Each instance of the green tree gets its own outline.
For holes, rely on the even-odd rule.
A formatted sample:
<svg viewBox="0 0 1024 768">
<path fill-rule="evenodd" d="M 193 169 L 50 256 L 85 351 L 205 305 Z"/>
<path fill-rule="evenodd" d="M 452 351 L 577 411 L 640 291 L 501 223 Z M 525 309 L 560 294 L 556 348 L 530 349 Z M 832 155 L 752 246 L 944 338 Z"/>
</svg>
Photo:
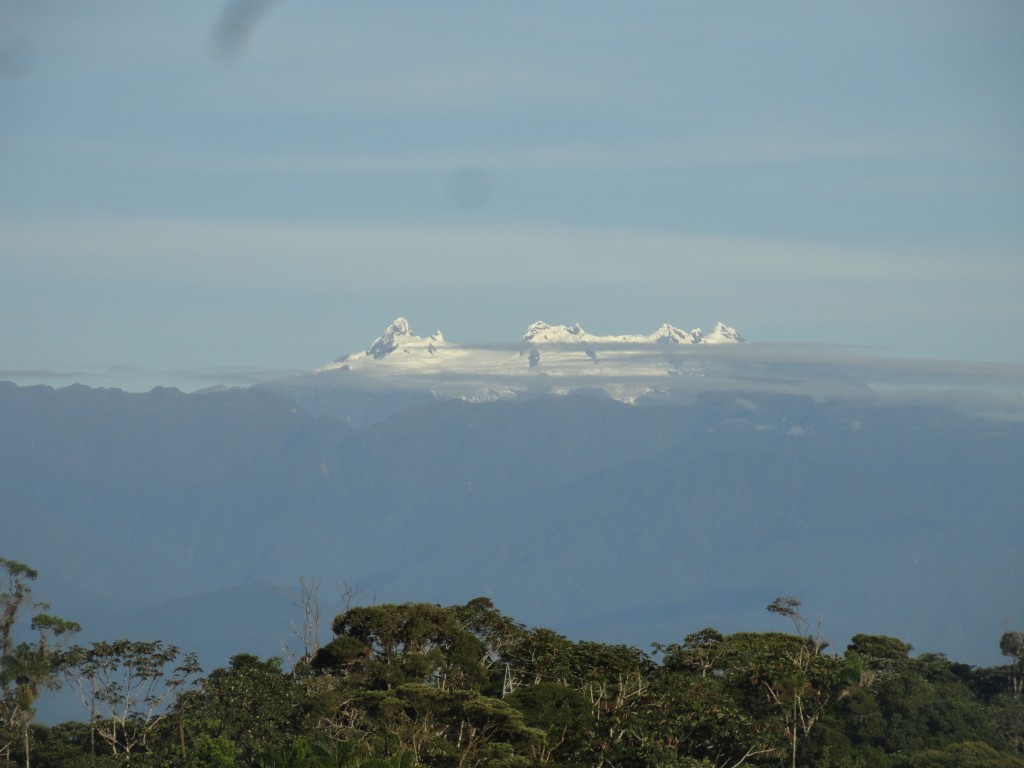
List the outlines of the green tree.
<svg viewBox="0 0 1024 768">
<path fill-rule="evenodd" d="M 518 642 L 524 629 L 500 614 L 486 598 L 479 598 L 459 607 L 417 603 L 350 608 L 337 617 L 332 626 L 335 637 L 315 654 L 310 668 L 319 676 L 307 682 L 321 726 L 337 742 L 358 746 L 366 756 L 394 757 L 406 752 L 433 765 L 480 765 L 498 759 L 518 759 L 538 749 L 545 733 L 526 724 L 521 713 L 500 699 L 488 696 L 484 689 L 498 693 L 507 666 L 504 653 Z"/>
<path fill-rule="evenodd" d="M 735 768 L 751 760 L 778 755 L 784 750 L 779 729 L 766 726 L 748 710 L 734 693 L 735 681 L 723 676 L 711 675 L 704 677 L 665 668 L 659 676 L 654 688 L 654 704 L 651 711 L 652 727 L 657 739 L 679 759 L 689 759 L 717 768 Z"/>
<path fill-rule="evenodd" d="M 169 714 L 169 708 L 201 669 L 194 654 L 183 653 L 175 645 L 165 645 L 160 641 L 133 641 L 122 639 L 111 642 L 96 642 L 87 647 L 74 646 L 65 652 L 63 662 L 65 676 L 71 681 L 88 713 L 94 734 L 99 735 L 115 755 L 121 755 L 127 763 L 136 749 L 145 749 L 150 736 Z"/>
<path fill-rule="evenodd" d="M 35 640 L 15 643 L 16 626 L 25 612 L 49 610 L 49 604 L 33 601 L 30 583 L 38 577 L 38 572 L 22 563 L 0 557 L 0 570 L 6 574 L 6 582 L 0 596 L 0 756 L 10 759 L 14 741 L 20 740 L 26 768 L 31 764 L 31 725 L 35 713 L 34 706 L 43 688 L 58 688 L 61 680 L 58 668 L 61 649 L 72 634 L 80 629 L 79 624 L 40 612 L 31 616 L 30 627 L 37 636 Z"/>
<path fill-rule="evenodd" d="M 442 689 L 480 689 L 486 681 L 488 653 L 485 645 L 464 623 L 465 617 L 459 608 L 420 603 L 353 607 L 337 617 L 331 626 L 336 637 L 313 657 L 313 669 L 355 676 L 370 688 L 389 689 L 410 682 L 425 682 Z"/>
<path fill-rule="evenodd" d="M 337 748 L 315 740 L 300 736 L 293 741 L 289 749 L 285 751 L 271 751 L 263 752 L 255 758 L 255 763 L 258 768 L 334 768 L 342 765 L 343 758 Z"/>
<path fill-rule="evenodd" d="M 543 764 L 568 755 L 579 754 L 582 750 L 585 734 L 593 729 L 591 704 L 582 692 L 556 681 L 543 681 L 533 684 L 520 686 L 504 700 L 522 714 L 525 724 L 542 732 L 543 736 L 532 749 L 531 756 L 536 762 Z"/>
<path fill-rule="evenodd" d="M 282 670 L 282 661 L 276 657 L 264 660 L 250 654 L 238 654 L 231 658 L 228 668 L 216 669 L 178 700 L 172 715 L 179 731 L 185 733 L 190 760 L 196 750 L 214 746 L 207 741 L 213 739 L 221 753 L 227 753 L 229 745 L 236 751 L 238 760 L 248 766 L 260 755 L 290 754 L 294 740 L 302 733 L 304 720 L 309 707 L 305 690 L 295 678 Z"/>
<path fill-rule="evenodd" d="M 190 765 L 201 766 L 208 768 L 234 768 L 237 764 L 238 748 L 231 739 L 224 736 L 213 736 L 203 733 L 196 740 L 192 748 L 187 754 Z"/>
<path fill-rule="evenodd" d="M 501 652 L 501 662 L 505 670 L 503 690 L 509 694 L 521 685 L 538 684 L 545 681 L 571 685 L 575 683 L 577 651 L 573 642 L 552 630 L 544 628 L 525 629 L 514 636 Z"/>
<path fill-rule="evenodd" d="M 504 700 L 486 696 L 476 691 L 445 689 L 422 682 L 412 682 L 386 690 L 368 690 L 357 696 L 358 704 L 369 725 L 369 743 L 374 754 L 388 758 L 411 752 L 416 762 L 446 768 L 491 765 L 492 761 L 525 758 L 535 752 L 545 736 L 543 731 L 527 726 L 521 713 Z"/>
<path fill-rule="evenodd" d="M 984 742 L 964 742 L 951 744 L 941 749 L 922 750 L 900 764 L 908 768 L 1024 768 L 1024 759 L 1001 752 Z"/>
<path fill-rule="evenodd" d="M 1024 697 L 1017 694 L 1004 693 L 997 696 L 990 704 L 988 708 L 989 716 L 994 728 L 1007 745 L 1019 756 L 1024 757 Z"/>
<path fill-rule="evenodd" d="M 34 725 L 32 759 L 34 768 L 119 768 L 124 763 L 117 756 L 106 754 L 98 755 L 92 754 L 92 736 L 89 724 L 71 721 L 50 727 Z"/>
<path fill-rule="evenodd" d="M 655 666 L 648 655 L 631 646 L 582 641 L 576 644 L 571 659 L 570 685 L 581 691 L 591 706 L 589 737 L 590 758 L 598 765 L 622 765 L 627 757 L 638 752 L 647 730 L 644 714 L 650 693 L 650 675 Z"/>
<path fill-rule="evenodd" d="M 790 755 L 792 768 L 796 768 L 799 738 L 808 738 L 841 685 L 842 667 L 834 657 L 824 656 L 823 651 L 826 645 L 817 631 L 814 636 L 808 634 L 809 624 L 800 611 L 801 601 L 792 597 L 780 597 L 767 606 L 768 611 L 791 620 L 796 631 L 796 643 L 773 659 L 769 669 L 763 670 L 760 680 L 769 698 L 776 706 L 786 727 L 791 745 Z"/>
<path fill-rule="evenodd" d="M 891 669 L 905 664 L 909 659 L 909 655 L 913 647 L 899 639 L 883 635 L 855 634 L 847 648 L 847 654 L 855 654 L 866 660 L 872 666 L 880 668 Z"/>
<path fill-rule="evenodd" d="M 1000 652 L 1011 659 L 1010 669 L 1011 689 L 1016 694 L 1020 694 L 1024 688 L 1024 632 L 1018 631 L 1011 631 L 1003 634 L 1000 640 Z"/>
<path fill-rule="evenodd" d="M 835 704 L 826 724 L 829 731 L 843 734 L 852 749 L 873 755 L 909 755 L 928 749 L 942 749 L 948 744 L 982 740 L 1000 750 L 1006 743 L 996 726 L 994 707 L 986 708 L 967 685 L 970 670 L 937 654 L 924 654 L 918 658 L 902 661 L 896 669 L 865 677 L 862 685 L 849 687 Z M 1012 721 L 1007 724 L 1012 732 Z"/>
</svg>

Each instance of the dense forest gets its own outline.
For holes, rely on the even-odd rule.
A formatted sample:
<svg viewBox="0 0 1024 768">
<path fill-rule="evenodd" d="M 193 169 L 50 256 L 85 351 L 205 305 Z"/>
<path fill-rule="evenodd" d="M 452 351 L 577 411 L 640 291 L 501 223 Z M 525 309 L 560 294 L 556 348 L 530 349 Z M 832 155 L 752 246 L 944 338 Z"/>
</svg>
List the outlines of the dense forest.
<svg viewBox="0 0 1024 768">
<path fill-rule="evenodd" d="M 304 583 L 296 603 L 304 616 L 294 630 L 302 649 L 287 659 L 235 655 L 228 666 L 204 674 L 193 655 L 159 641 L 116 640 L 77 645 L 77 623 L 50 614 L 31 592 L 37 572 L 21 562 L 0 558 L 3 590 L 0 600 L 0 765 L 48 768 L 84 766 L 292 766 L 374 768 L 505 766 L 549 766 L 730 768 L 738 766 L 1024 767 L 1024 633 L 1010 630 L 997 639 L 1007 665 L 978 669 L 935 654 L 912 656 L 909 644 L 888 636 L 858 634 L 842 652 L 828 647 L 793 597 L 780 597 L 766 607 L 780 619 L 780 631 L 724 634 L 709 627 L 650 649 L 569 639 L 549 629 L 529 628 L 502 614 L 487 597 L 448 607 L 426 603 L 349 605 L 332 622 L 333 639 L 321 646 L 318 583 Z M 82 701 L 83 720 L 47 727 L 34 722 L 34 706 L 47 688 L 71 686 Z"/>
</svg>

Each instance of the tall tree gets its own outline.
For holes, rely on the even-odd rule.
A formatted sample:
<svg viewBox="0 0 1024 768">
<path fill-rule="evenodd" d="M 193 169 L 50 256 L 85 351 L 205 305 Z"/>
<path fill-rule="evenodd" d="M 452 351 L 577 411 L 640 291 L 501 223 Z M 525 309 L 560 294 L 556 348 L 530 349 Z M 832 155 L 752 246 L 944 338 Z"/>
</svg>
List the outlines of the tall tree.
<svg viewBox="0 0 1024 768">
<path fill-rule="evenodd" d="M 1011 659 L 1010 672 L 1011 686 L 1013 693 L 1020 694 L 1024 688 L 1024 631 L 1011 631 L 1003 634 L 1000 640 L 1000 652 Z"/>
<path fill-rule="evenodd" d="M 79 624 L 41 612 L 50 609 L 48 604 L 33 600 L 30 582 L 38 578 L 38 572 L 23 563 L 0 557 L 0 570 L 6 574 L 6 582 L 0 596 L 0 756 L 9 759 L 15 738 L 21 740 L 26 768 L 31 762 L 31 724 L 35 714 L 34 705 L 42 689 L 59 687 L 61 679 L 57 668 L 62 646 L 72 634 L 80 629 Z M 37 611 L 30 619 L 30 629 L 38 635 L 35 640 L 16 643 L 16 626 L 25 614 Z"/>
<path fill-rule="evenodd" d="M 193 746 L 190 755 L 205 737 L 206 744 L 201 748 L 209 750 L 211 738 L 225 750 L 235 749 L 241 763 L 250 764 L 261 754 L 285 754 L 291 751 L 293 742 L 301 731 L 301 724 L 308 708 L 308 700 L 303 686 L 294 677 L 283 670 L 281 660 L 275 657 L 263 661 L 252 654 L 237 654 L 230 659 L 229 667 L 217 669 L 201 680 L 196 688 L 188 691 L 177 701 L 174 714 Z"/>
<path fill-rule="evenodd" d="M 466 625 L 466 618 L 459 607 L 446 607 L 422 603 L 408 603 L 399 605 L 382 605 L 350 608 L 332 622 L 335 639 L 320 650 L 313 660 L 314 669 L 339 671 L 345 669 L 350 674 L 363 678 L 370 687 L 389 689 L 405 683 L 424 682 L 444 690 L 451 688 L 479 690 L 487 679 L 486 646 Z"/>
<path fill-rule="evenodd" d="M 808 737 L 838 689 L 842 670 L 840 662 L 835 658 L 822 655 L 826 644 L 817 630 L 813 636 L 808 633 L 809 623 L 800 611 L 801 601 L 792 597 L 780 597 L 767 606 L 768 611 L 791 620 L 796 631 L 797 641 L 790 649 L 777 656 L 772 669 L 767 671 L 761 681 L 770 699 L 777 707 L 786 726 L 791 745 L 791 768 L 797 767 L 798 739 Z"/>
<path fill-rule="evenodd" d="M 706 628 L 686 636 L 681 644 L 655 645 L 656 650 L 664 654 L 663 663 L 655 678 L 654 716 L 655 729 L 661 740 L 680 758 L 690 759 L 715 768 L 736 768 L 752 760 L 786 754 L 785 744 L 772 712 L 765 711 L 757 675 L 750 672 L 759 666 L 755 661 L 778 635 L 741 634 L 727 637 L 713 628 Z"/>
<path fill-rule="evenodd" d="M 122 639 L 111 642 L 92 643 L 89 647 L 73 646 L 64 655 L 65 676 L 72 682 L 89 714 L 93 732 L 104 740 L 114 755 L 122 755 L 127 762 L 137 748 L 145 748 L 148 738 L 167 716 L 171 705 L 201 669 L 194 654 L 182 653 L 178 647 L 157 641 L 146 642 Z"/>
</svg>

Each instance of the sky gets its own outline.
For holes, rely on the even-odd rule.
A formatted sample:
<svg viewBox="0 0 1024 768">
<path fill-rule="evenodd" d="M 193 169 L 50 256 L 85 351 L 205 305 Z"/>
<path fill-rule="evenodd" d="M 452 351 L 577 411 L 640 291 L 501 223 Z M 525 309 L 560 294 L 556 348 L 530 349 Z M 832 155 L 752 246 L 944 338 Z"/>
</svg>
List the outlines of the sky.
<svg viewBox="0 0 1024 768">
<path fill-rule="evenodd" d="M 605 2 L 601 0 L 353 3 L 334 0 L 0 1 L 0 379 L 61 386 L 74 382 L 136 390 L 246 383 L 311 369 L 367 346 L 399 314 L 422 336 L 441 328 L 448 339 L 466 343 L 516 343 L 530 322 L 576 323 L 597 334 L 649 333 L 663 323 L 708 329 L 720 319 L 754 342 L 836 346 L 913 359 L 1024 363 L 1024 4 L 1017 2 Z"/>
</svg>

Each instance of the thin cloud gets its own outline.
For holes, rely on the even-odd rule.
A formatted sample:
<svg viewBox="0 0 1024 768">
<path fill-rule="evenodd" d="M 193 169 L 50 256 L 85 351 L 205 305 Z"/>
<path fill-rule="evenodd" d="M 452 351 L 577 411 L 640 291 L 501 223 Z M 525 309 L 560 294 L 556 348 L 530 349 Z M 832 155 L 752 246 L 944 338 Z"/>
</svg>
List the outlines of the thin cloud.
<svg viewBox="0 0 1024 768">
<path fill-rule="evenodd" d="M 0 369 L 0 379 L 4 379 L 17 380 L 21 379 L 42 380 L 76 380 L 90 376 L 85 371 L 63 371 L 52 369 L 44 369 L 37 368 L 33 369 Z"/>
<path fill-rule="evenodd" d="M 25 387 L 44 382 L 67 383 L 81 383 L 92 386 L 113 386 L 133 391 L 144 391 L 156 386 L 176 386 L 189 391 L 198 388 L 213 386 L 236 386 L 243 387 L 306 372 L 300 369 L 275 367 L 219 366 L 166 369 L 152 369 L 134 366 L 117 365 L 101 369 L 63 370 L 35 368 L 31 369 L 0 369 L 0 380 L 8 380 Z"/>
<path fill-rule="evenodd" d="M 540 172 L 645 171 L 757 168 L 797 164 L 818 165 L 873 160 L 901 163 L 942 158 L 957 150 L 953 140 L 926 133 L 894 133 L 872 136 L 835 134 L 827 139 L 818 135 L 801 136 L 797 134 L 768 140 L 743 134 L 702 136 L 684 141 L 651 137 L 639 144 L 608 141 L 537 142 L 515 146 L 464 146 L 457 149 L 413 148 L 390 148 L 386 151 L 263 152 L 179 150 L 95 139 L 64 143 L 63 151 L 70 156 L 89 155 L 101 157 L 107 163 L 134 169 L 279 173 L 309 174 L 368 173 L 446 173 L 465 168 L 485 168 L 495 172 Z M 1024 157 L 1018 150 L 998 145 L 971 149 L 978 159 L 993 162 L 1022 162 Z M 884 177 L 888 185 L 901 177 L 895 166 Z M 36 146 L 31 136 L 22 138 L 23 147 Z M 49 152 L 62 150 L 47 143 Z M 928 178 L 932 190 L 937 179 Z M 843 183 L 841 175 L 831 183 Z"/>
<path fill-rule="evenodd" d="M 702 346 L 634 344 L 585 345 L 597 352 L 598 364 L 592 367 L 584 357 L 584 346 L 550 345 L 579 352 L 578 368 L 561 366 L 556 375 L 545 375 L 543 346 L 540 366 L 528 370 L 524 365 L 503 375 L 487 375 L 466 371 L 440 369 L 430 372 L 406 372 L 396 376 L 390 368 L 369 366 L 328 376 L 339 386 L 435 391 L 447 396 L 488 398 L 497 392 L 535 395 L 550 392 L 604 391 L 622 399 L 692 399 L 705 392 L 765 393 L 894 404 L 939 405 L 997 419 L 1024 420 L 1024 366 L 1014 364 L 895 359 L 867 354 L 862 350 L 825 348 L 815 345 L 751 345 Z M 610 369 L 601 365 L 602 352 L 629 353 L 630 369 L 647 371 L 643 374 L 633 374 L 621 366 Z M 527 348 L 522 345 L 471 345 L 470 350 L 507 352 L 512 358 Z M 672 367 L 677 375 L 664 373 Z"/>
<path fill-rule="evenodd" d="M 63 220 L 60 227 L 42 227 L 24 220 L 4 222 L 0 248 L 8 254 L 8 267 L 26 272 L 91 275 L 106 268 L 121 276 L 146 276 L 158 265 L 164 279 L 278 286 L 282 284 L 344 287 L 378 278 L 382 264 L 390 265 L 388 279 L 394 283 L 496 284 L 527 280 L 541 274 L 545 281 L 645 283 L 666 272 L 667 265 L 685 263 L 688 280 L 717 279 L 728 273 L 739 279 L 765 273 L 811 279 L 893 282 L 906 279 L 919 286 L 956 280 L 966 284 L 983 276 L 974 264 L 965 262 L 959 249 L 892 249 L 777 238 L 714 236 L 693 233 L 591 228 L 474 228 L 419 225 L 332 225 L 241 220 L 208 221 L 184 218 Z M 1018 259 L 990 249 L 987 259 L 1010 275 L 1021 272 Z M 623 269 L 623 254 L 629 254 L 630 269 Z"/>
<path fill-rule="evenodd" d="M 219 384 L 239 386 L 247 386 L 275 379 L 307 372 L 299 369 L 263 367 L 206 367 L 204 368 L 186 368 L 157 372 L 153 375 L 163 375 L 169 378 L 200 382 L 214 382 Z"/>
</svg>

